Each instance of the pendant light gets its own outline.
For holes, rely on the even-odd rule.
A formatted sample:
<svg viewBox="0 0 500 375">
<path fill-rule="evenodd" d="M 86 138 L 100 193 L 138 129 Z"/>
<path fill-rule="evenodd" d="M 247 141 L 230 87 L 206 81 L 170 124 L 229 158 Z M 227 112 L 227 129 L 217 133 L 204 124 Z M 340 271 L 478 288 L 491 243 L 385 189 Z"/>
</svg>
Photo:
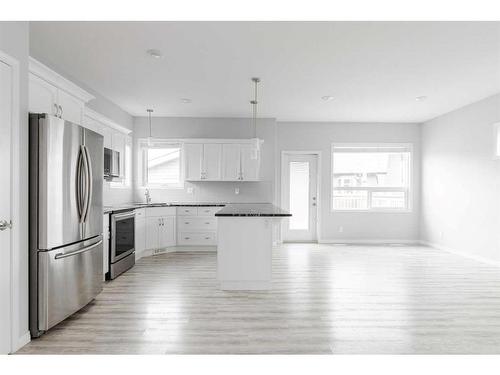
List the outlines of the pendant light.
<svg viewBox="0 0 500 375">
<path fill-rule="evenodd" d="M 260 149 L 260 142 L 257 136 L 257 116 L 258 94 L 258 85 L 260 82 L 260 78 L 254 77 L 251 79 L 254 84 L 254 99 L 250 101 L 252 108 L 252 117 L 253 133 L 254 149 L 253 158 L 256 159 L 259 157 Z"/>
<path fill-rule="evenodd" d="M 149 121 L 149 133 L 148 142 L 148 146 L 152 146 L 152 140 L 153 142 L 152 133 L 152 120 L 151 116 L 152 116 L 153 109 L 147 109 Z"/>
</svg>

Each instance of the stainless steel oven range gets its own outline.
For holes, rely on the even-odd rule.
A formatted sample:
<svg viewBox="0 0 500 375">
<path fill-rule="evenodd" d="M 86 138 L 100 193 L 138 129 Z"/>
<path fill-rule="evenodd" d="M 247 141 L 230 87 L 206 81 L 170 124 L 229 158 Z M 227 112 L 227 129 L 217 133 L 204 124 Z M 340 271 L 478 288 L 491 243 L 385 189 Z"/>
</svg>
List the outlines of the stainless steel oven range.
<svg viewBox="0 0 500 375">
<path fill-rule="evenodd" d="M 133 267 L 135 263 L 135 211 L 131 209 L 111 213 L 110 218 L 110 242 L 109 247 L 110 251 L 109 258 L 109 271 L 106 276 L 107 280 L 116 278 L 120 274 Z"/>
</svg>

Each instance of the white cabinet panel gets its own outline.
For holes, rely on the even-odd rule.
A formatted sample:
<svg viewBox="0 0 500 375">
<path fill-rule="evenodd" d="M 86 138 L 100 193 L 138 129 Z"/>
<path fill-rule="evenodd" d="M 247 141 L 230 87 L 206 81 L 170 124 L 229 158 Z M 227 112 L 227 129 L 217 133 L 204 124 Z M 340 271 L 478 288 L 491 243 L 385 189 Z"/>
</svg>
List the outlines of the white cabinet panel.
<svg viewBox="0 0 500 375">
<path fill-rule="evenodd" d="M 222 149 L 222 174 L 223 180 L 238 181 L 240 176 L 240 144 L 223 144 Z"/>
<path fill-rule="evenodd" d="M 55 115 L 59 112 L 57 98 L 58 89 L 54 86 L 46 81 L 30 73 L 29 78 L 29 112 L 36 113 L 47 113 Z"/>
<path fill-rule="evenodd" d="M 240 146 L 241 162 L 241 174 L 242 180 L 251 181 L 259 179 L 260 154 L 253 145 L 249 144 L 243 144 Z"/>
<path fill-rule="evenodd" d="M 176 245 L 176 228 L 175 217 L 171 216 L 168 216 L 161 218 L 161 222 L 159 232 L 159 248 L 174 246 Z"/>
<path fill-rule="evenodd" d="M 217 229 L 217 222 L 215 217 L 190 217 L 187 216 L 183 217 L 179 217 L 178 222 L 178 226 L 180 231 L 213 231 Z"/>
<path fill-rule="evenodd" d="M 142 253 L 146 248 L 146 220 L 144 216 L 139 218 L 136 213 L 135 226 L 135 247 L 136 259 L 138 259 L 142 257 Z"/>
<path fill-rule="evenodd" d="M 103 217 L 103 273 L 105 278 L 105 274 L 109 271 L 109 241 L 110 237 L 109 230 L 109 214 L 105 214 Z"/>
<path fill-rule="evenodd" d="M 147 217 L 146 220 L 146 249 L 159 249 L 159 226 L 161 219 L 157 217 Z"/>
<path fill-rule="evenodd" d="M 149 207 L 145 208 L 146 217 L 158 217 L 171 216 L 175 216 L 176 212 L 176 207 Z"/>
<path fill-rule="evenodd" d="M 221 170 L 222 152 L 222 145 L 213 143 L 213 144 L 207 143 L 203 145 L 203 169 L 202 171 L 203 175 L 202 179 L 207 180 L 221 180 L 222 176 Z"/>
<path fill-rule="evenodd" d="M 203 148 L 203 144 L 191 144 L 188 143 L 184 144 L 185 166 L 185 180 L 202 180 L 202 168 Z"/>
<path fill-rule="evenodd" d="M 84 104 L 81 100 L 69 94 L 62 90 L 58 90 L 58 101 L 61 108 L 60 117 L 66 120 L 77 124 L 81 124 L 83 116 Z"/>
<path fill-rule="evenodd" d="M 182 216 L 196 216 L 198 213 L 198 208 L 196 207 L 177 207 L 177 215 Z"/>
</svg>

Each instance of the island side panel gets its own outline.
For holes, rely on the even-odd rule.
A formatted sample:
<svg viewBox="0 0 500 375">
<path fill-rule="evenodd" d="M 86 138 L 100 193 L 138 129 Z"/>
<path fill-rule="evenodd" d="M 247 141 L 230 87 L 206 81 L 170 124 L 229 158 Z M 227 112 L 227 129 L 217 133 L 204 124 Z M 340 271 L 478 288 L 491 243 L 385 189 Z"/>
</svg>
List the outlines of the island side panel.
<svg viewBox="0 0 500 375">
<path fill-rule="evenodd" d="M 263 217 L 218 217 L 218 238 L 217 259 L 218 265 L 217 272 L 221 290 L 262 290 L 271 288 L 272 274 L 272 219 Z"/>
</svg>

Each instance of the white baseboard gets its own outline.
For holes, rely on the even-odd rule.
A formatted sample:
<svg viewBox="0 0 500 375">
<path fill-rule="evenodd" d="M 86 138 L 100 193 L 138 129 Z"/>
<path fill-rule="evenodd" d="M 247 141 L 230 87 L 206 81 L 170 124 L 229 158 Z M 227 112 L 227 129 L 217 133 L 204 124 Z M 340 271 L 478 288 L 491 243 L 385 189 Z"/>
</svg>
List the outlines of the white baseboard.
<svg viewBox="0 0 500 375">
<path fill-rule="evenodd" d="M 479 256 L 474 255 L 445 246 L 440 244 L 434 243 L 427 241 L 421 240 L 419 244 L 426 246 L 431 247 L 435 249 L 443 251 L 470 259 L 493 266 L 500 267 L 500 261 L 496 261 L 492 260 Z"/>
<path fill-rule="evenodd" d="M 20 349 L 31 341 L 31 336 L 29 331 L 17 338 L 17 339 L 13 344 L 12 353 L 14 353 Z"/>
<path fill-rule="evenodd" d="M 407 245 L 420 245 L 420 240 L 396 239 L 320 239 L 317 243 L 324 244 L 338 244 L 361 245 L 382 245 L 387 244 L 394 245 L 398 244 Z"/>
</svg>

